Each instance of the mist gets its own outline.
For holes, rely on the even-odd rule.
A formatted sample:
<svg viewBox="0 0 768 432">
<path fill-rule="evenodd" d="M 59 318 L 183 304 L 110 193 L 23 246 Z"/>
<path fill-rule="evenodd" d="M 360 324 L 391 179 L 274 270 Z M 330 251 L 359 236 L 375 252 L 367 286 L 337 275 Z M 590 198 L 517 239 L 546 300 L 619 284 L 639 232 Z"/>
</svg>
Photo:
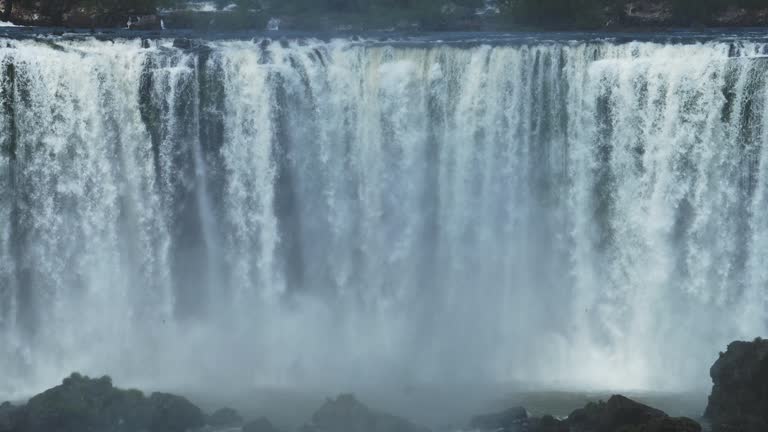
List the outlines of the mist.
<svg viewBox="0 0 768 432">
<path fill-rule="evenodd" d="M 732 340 L 766 332 L 765 253 L 768 232 L 766 155 L 757 143 L 764 139 L 766 85 L 761 61 L 752 56 L 766 47 L 745 42 L 736 53 L 729 43 L 676 44 L 595 42 L 430 44 L 308 39 L 195 42 L 186 47 L 171 40 L 73 40 L 1 40 L 3 109 L 0 118 L 0 325 L 1 398 L 21 399 L 52 385 L 74 370 L 93 375 L 108 374 L 126 386 L 231 395 L 258 389 L 317 396 L 352 390 L 374 395 L 385 406 L 426 400 L 449 389 L 463 389 L 462 398 L 480 403 L 506 389 L 655 390 L 686 391 L 706 386 L 707 371 L 720 348 Z"/>
</svg>

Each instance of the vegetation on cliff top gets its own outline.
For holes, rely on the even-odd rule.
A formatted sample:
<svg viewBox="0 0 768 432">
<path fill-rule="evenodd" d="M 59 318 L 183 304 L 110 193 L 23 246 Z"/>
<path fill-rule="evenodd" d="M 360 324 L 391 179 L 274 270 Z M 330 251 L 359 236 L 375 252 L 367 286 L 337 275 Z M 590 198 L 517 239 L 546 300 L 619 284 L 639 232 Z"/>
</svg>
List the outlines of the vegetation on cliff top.
<svg viewBox="0 0 768 432">
<path fill-rule="evenodd" d="M 651 7 L 665 11 L 667 23 L 682 25 L 713 23 L 729 9 L 742 8 L 747 10 L 746 15 L 759 10 L 768 11 L 768 0 L 498 0 L 490 3 L 496 5 L 501 13 L 497 19 L 502 22 L 526 26 L 545 26 L 579 28 L 604 26 L 608 23 L 623 23 L 629 11 Z M 487 4 L 486 0 L 212 0 L 219 8 L 224 9 L 234 5 L 236 10 L 274 15 L 295 16 L 317 16 L 331 14 L 349 14 L 357 16 L 362 20 L 391 21 L 406 19 L 419 21 L 432 20 L 445 16 L 448 10 L 455 15 L 472 16 L 475 11 Z M 151 14 L 160 9 L 171 8 L 188 3 L 188 0 L 0 0 L 5 6 L 5 15 L 10 17 L 9 8 L 19 7 L 37 11 L 43 15 L 56 17 L 78 8 L 111 13 Z"/>
</svg>

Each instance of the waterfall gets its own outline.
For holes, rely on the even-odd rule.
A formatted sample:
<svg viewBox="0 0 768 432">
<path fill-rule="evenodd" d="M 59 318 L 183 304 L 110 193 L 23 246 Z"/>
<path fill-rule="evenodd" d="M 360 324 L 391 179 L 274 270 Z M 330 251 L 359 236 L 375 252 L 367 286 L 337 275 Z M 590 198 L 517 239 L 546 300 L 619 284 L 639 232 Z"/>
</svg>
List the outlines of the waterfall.
<svg viewBox="0 0 768 432">
<path fill-rule="evenodd" d="M 411 43 L 313 39 L 200 41 L 185 49 L 171 41 L 55 39 L 0 39 L 0 339 L 0 370 L 9 371 L 0 395 L 22 394 L 57 381 L 72 370 L 114 374 L 124 382 L 181 383 L 209 380 L 258 386 L 340 385 L 369 382 L 531 382 L 558 386 L 683 389 L 708 383 L 707 367 L 730 339 L 763 336 L 768 330 L 768 157 L 762 143 L 768 142 L 768 45 L 751 42 L 623 42 Z"/>
</svg>

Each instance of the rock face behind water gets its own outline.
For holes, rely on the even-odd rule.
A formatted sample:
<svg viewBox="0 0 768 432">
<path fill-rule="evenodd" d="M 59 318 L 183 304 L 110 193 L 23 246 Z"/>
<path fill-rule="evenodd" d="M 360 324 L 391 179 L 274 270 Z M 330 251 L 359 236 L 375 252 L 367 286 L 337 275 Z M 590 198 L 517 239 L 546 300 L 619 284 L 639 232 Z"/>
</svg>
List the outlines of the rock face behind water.
<svg viewBox="0 0 768 432">
<path fill-rule="evenodd" d="M 182 432 L 202 426 L 204 418 L 200 409 L 184 398 L 169 394 L 155 393 L 147 399 L 139 390 L 122 390 L 114 387 L 109 377 L 93 379 L 73 373 L 59 385 L 31 398 L 25 406 L 17 408 L 10 407 L 0 410 L 0 431 L 5 432 L 135 432 L 139 431 L 156 432 Z M 4 430 L 3 412 L 12 410 Z"/>
<path fill-rule="evenodd" d="M 705 415 L 711 421 L 714 432 L 768 432 L 768 340 L 758 339 L 752 342 L 733 342 L 714 364 L 710 371 L 714 385 Z"/>
<path fill-rule="evenodd" d="M 335 401 L 330 399 L 312 416 L 312 423 L 303 427 L 301 432 L 429 432 L 429 429 L 418 426 L 404 419 L 391 415 L 373 411 L 356 399 L 352 394 L 339 395 Z"/>
</svg>

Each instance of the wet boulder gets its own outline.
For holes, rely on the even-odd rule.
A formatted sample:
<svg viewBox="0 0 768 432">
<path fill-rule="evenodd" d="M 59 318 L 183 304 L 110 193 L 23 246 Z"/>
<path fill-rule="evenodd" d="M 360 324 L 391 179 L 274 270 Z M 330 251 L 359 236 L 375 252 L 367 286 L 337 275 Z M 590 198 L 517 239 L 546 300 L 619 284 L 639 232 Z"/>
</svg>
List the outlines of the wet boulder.
<svg viewBox="0 0 768 432">
<path fill-rule="evenodd" d="M 149 432 L 185 432 L 191 429 L 202 427 L 205 423 L 205 419 L 201 410 L 185 398 L 176 395 L 164 393 L 153 393 L 149 399 L 150 411 Z"/>
<path fill-rule="evenodd" d="M 244 423 L 243 419 L 236 410 L 229 408 L 222 408 L 207 417 L 206 421 L 207 425 L 217 427 L 229 427 L 240 426 Z"/>
<path fill-rule="evenodd" d="M 242 432 L 280 432 L 280 430 L 273 426 L 273 425 L 266 417 L 261 417 L 261 418 L 251 421 L 245 424 L 242 429 Z"/>
<path fill-rule="evenodd" d="M 95 430 L 113 432 L 130 432 L 141 429 L 146 422 L 148 412 L 143 393 L 133 390 L 120 390 L 113 387 L 111 379 L 106 376 L 94 379 L 74 373 L 59 385 L 31 398 L 26 406 L 19 408 L 17 416 L 17 430 L 25 432 L 78 432 Z"/>
<path fill-rule="evenodd" d="M 404 419 L 389 414 L 381 413 L 372 410 L 360 402 L 351 394 L 339 395 L 335 400 L 329 398 L 312 417 L 312 422 L 302 428 L 302 432 L 429 432 L 429 429 L 414 424 Z"/>
<path fill-rule="evenodd" d="M 614 395 L 606 402 L 590 403 L 583 408 L 575 411 L 570 415 L 567 421 L 572 432 L 701 432 L 701 427 L 695 421 L 685 418 L 671 418 L 664 412 L 632 400 L 620 395 Z"/>
<path fill-rule="evenodd" d="M 147 399 L 139 390 L 124 390 L 113 387 L 111 379 L 107 376 L 94 379 L 74 373 L 57 386 L 31 398 L 25 406 L 13 409 L 11 418 L 13 425 L 9 432 L 184 432 L 202 426 L 204 422 L 203 414 L 198 408 L 182 397 L 168 394 L 156 393 Z"/>
<path fill-rule="evenodd" d="M 725 353 L 721 353 L 719 358 L 710 369 L 710 374 L 714 384 L 705 415 L 712 425 L 715 432 L 768 432 L 768 341 L 758 338 L 751 342 L 732 342 Z"/>
</svg>

